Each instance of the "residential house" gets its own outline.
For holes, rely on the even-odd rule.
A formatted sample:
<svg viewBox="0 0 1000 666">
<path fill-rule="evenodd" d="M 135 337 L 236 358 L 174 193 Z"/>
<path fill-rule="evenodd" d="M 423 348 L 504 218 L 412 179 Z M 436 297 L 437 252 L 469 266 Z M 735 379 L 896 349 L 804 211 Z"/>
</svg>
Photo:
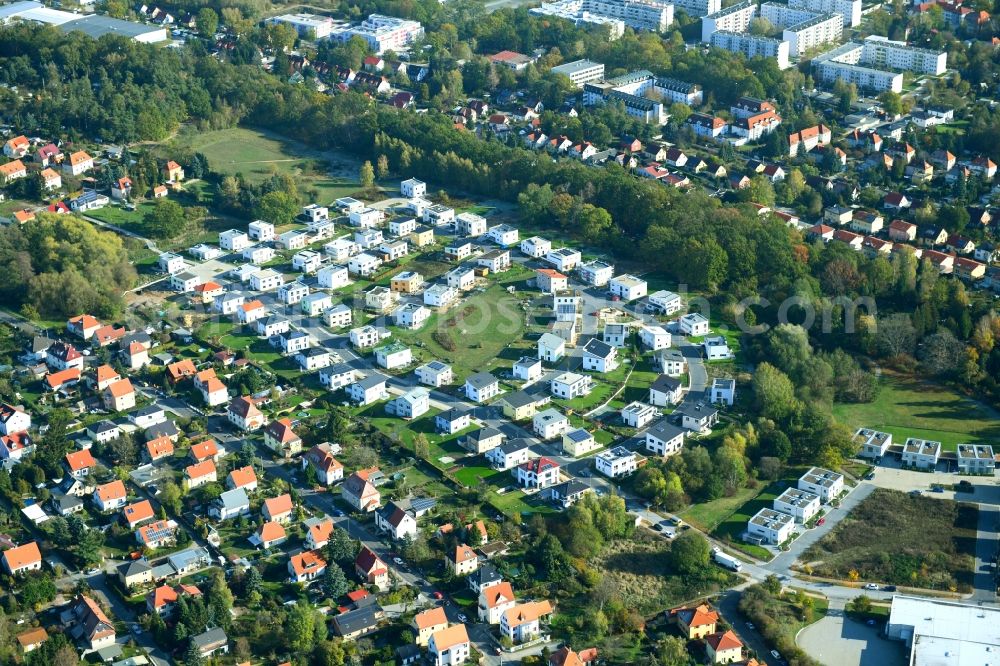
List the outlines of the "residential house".
<svg viewBox="0 0 1000 666">
<path fill-rule="evenodd" d="M 529 460 L 531 455 L 530 443 L 528 440 L 517 438 L 519 439 L 511 439 L 492 449 L 486 453 L 486 459 L 490 462 L 494 469 L 503 471 L 512 469 Z"/>
<path fill-rule="evenodd" d="M 390 502 L 385 506 L 375 512 L 375 522 L 377 529 L 387 534 L 394 540 L 413 539 L 417 534 L 417 521 L 412 512 L 406 509 L 396 502 Z"/>
<path fill-rule="evenodd" d="M 347 386 L 347 393 L 351 400 L 360 405 L 367 405 L 388 397 L 386 389 L 386 377 L 378 374 L 374 374 L 371 376 L 365 377 Z"/>
<path fill-rule="evenodd" d="M 250 503 L 247 491 L 243 488 L 236 488 L 222 492 L 220 496 L 213 501 L 208 511 L 209 515 L 220 521 L 228 520 L 235 517 L 248 515 L 250 512 Z"/>
<path fill-rule="evenodd" d="M 740 660 L 742 656 L 743 644 L 731 629 L 724 632 L 715 632 L 704 637 L 706 656 L 711 664 L 730 664 Z"/>
<path fill-rule="evenodd" d="M 731 406 L 735 399 L 735 380 L 730 378 L 715 378 L 710 388 L 709 398 L 711 403 L 716 404 L 723 404 Z"/>
<path fill-rule="evenodd" d="M 448 627 L 448 620 L 446 616 L 444 607 L 440 606 L 436 606 L 418 613 L 414 617 L 413 622 L 413 626 L 416 631 L 416 635 L 415 640 L 418 645 L 425 646 L 427 645 L 432 635 L 439 631 Z"/>
<path fill-rule="evenodd" d="M 813 467 L 798 480 L 797 488 L 818 495 L 824 503 L 828 503 L 842 494 L 844 490 L 844 479 L 843 475 L 818 467 Z M 912 440 L 914 442 L 920 442 L 927 443 L 922 440 Z M 904 464 L 906 451 L 904 446 Z M 937 448 L 941 448 L 939 442 Z M 911 440 L 907 440 L 908 445 Z"/>
<path fill-rule="evenodd" d="M 378 365 L 388 370 L 406 367 L 412 363 L 412 353 L 411 349 L 400 342 L 391 342 L 375 349 L 375 357 Z"/>
<path fill-rule="evenodd" d="M 114 481 L 97 486 L 94 492 L 93 499 L 96 506 L 102 512 L 106 512 L 120 508 L 125 505 L 127 493 L 124 484 L 121 480 L 117 479 Z"/>
<path fill-rule="evenodd" d="M 621 446 L 620 446 L 598 453 L 595 457 L 595 467 L 598 472 L 610 478 L 616 478 L 630 474 L 636 471 L 638 467 L 638 458 L 636 454 Z"/>
<path fill-rule="evenodd" d="M 603 373 L 610 372 L 618 367 L 617 358 L 617 349 L 601 340 L 593 338 L 584 345 L 582 360 L 584 370 L 589 370 Z"/>
<path fill-rule="evenodd" d="M 316 580 L 326 571 L 327 563 L 318 550 L 309 550 L 290 556 L 287 568 L 292 582 L 302 583 L 306 584 Z"/>
<path fill-rule="evenodd" d="M 551 333 L 545 333 L 538 339 L 538 357 L 543 361 L 551 363 L 556 363 L 560 361 L 565 354 L 565 340 Z"/>
<path fill-rule="evenodd" d="M 416 368 L 415 373 L 418 381 L 423 384 L 437 388 L 452 382 L 454 378 L 452 367 L 440 361 L 435 360 L 427 363 Z"/>
<path fill-rule="evenodd" d="M 562 449 L 565 454 L 578 457 L 585 455 L 601 446 L 596 440 L 592 434 L 582 428 L 573 428 L 566 431 L 562 434 Z"/>
<path fill-rule="evenodd" d="M 36 571 L 41 570 L 42 562 L 41 554 L 38 546 L 35 540 L 22 545 L 5 549 L 0 557 L 4 571 L 11 575 L 17 575 L 32 571 Z"/>
<path fill-rule="evenodd" d="M 217 481 L 217 470 L 214 462 L 210 460 L 185 467 L 185 477 L 184 481 L 187 489 L 190 490 L 209 483 L 213 483 Z"/>
<path fill-rule="evenodd" d="M 291 419 L 287 417 L 270 422 L 264 430 L 264 445 L 283 457 L 288 458 L 301 452 L 302 446 L 302 440 L 293 430 Z"/>
<path fill-rule="evenodd" d="M 236 310 L 239 322 L 244 325 L 248 325 L 267 315 L 267 310 L 260 300 L 253 300 L 239 305 L 237 310 Z"/>
<path fill-rule="evenodd" d="M 69 609 L 62 614 L 65 624 L 72 625 L 69 633 L 88 650 L 94 652 L 115 644 L 116 632 L 113 624 L 95 600 L 88 596 L 81 594 L 76 597 Z"/>
<path fill-rule="evenodd" d="M 699 313 L 690 313 L 679 318 L 678 323 L 679 329 L 683 335 L 695 337 L 703 336 L 709 333 L 709 320 Z"/>
<path fill-rule="evenodd" d="M 435 427 L 438 432 L 449 435 L 454 434 L 468 427 L 471 422 L 471 411 L 459 408 L 452 408 L 435 416 Z"/>
<path fill-rule="evenodd" d="M 653 424 L 644 434 L 644 443 L 646 451 L 661 457 L 669 457 L 681 451 L 684 442 L 685 431 L 669 422 L 666 417 Z"/>
<path fill-rule="evenodd" d="M 379 590 L 387 590 L 390 584 L 391 578 L 387 565 L 370 549 L 366 546 L 362 546 L 361 550 L 356 558 L 354 563 L 356 575 L 363 581 L 368 584 L 372 585 Z"/>
<path fill-rule="evenodd" d="M 650 387 L 649 392 L 649 403 L 655 406 L 662 407 L 670 406 L 679 403 L 682 399 L 684 392 L 680 381 L 674 377 L 664 374 L 660 374 Z"/>
<path fill-rule="evenodd" d="M 423 415 L 429 411 L 429 392 L 424 387 L 416 387 L 395 398 L 386 404 L 386 413 L 405 419 L 413 419 Z"/>
<path fill-rule="evenodd" d="M 751 537 L 755 537 L 768 544 L 779 545 L 789 540 L 794 530 L 795 522 L 793 516 L 767 508 L 762 508 L 748 521 L 747 532 Z"/>
<path fill-rule="evenodd" d="M 468 399 L 474 402 L 486 402 L 500 393 L 499 380 L 490 373 L 486 372 L 478 372 L 468 377 L 464 385 L 464 391 Z"/>
<path fill-rule="evenodd" d="M 450 552 L 445 556 L 445 566 L 456 576 L 465 576 L 474 572 L 478 567 L 479 562 L 478 556 L 472 548 L 465 544 L 459 544 Z"/>
<path fill-rule="evenodd" d="M 569 419 L 553 408 L 549 408 L 535 414 L 532 423 L 533 431 L 541 440 L 546 440 L 561 436 L 569 428 Z"/>
<path fill-rule="evenodd" d="M 571 372 L 564 372 L 552 379 L 550 383 L 550 391 L 556 397 L 569 400 L 589 394 L 593 387 L 593 379 L 588 375 L 583 375 Z"/>
<path fill-rule="evenodd" d="M 773 505 L 774 510 L 793 516 L 800 523 L 807 523 L 820 512 L 821 504 L 819 496 L 810 492 L 796 488 L 786 488 L 778 497 L 773 500 Z"/>
<path fill-rule="evenodd" d="M 505 611 L 501 616 L 500 629 L 501 636 L 508 638 L 515 644 L 528 642 L 541 633 L 542 621 L 554 611 L 551 604 L 548 600 L 529 602 L 519 604 Z"/>
<path fill-rule="evenodd" d="M 250 432 L 258 430 L 264 426 L 264 415 L 257 407 L 255 401 L 250 397 L 237 397 L 232 400 L 227 410 L 228 421 L 241 430 Z"/>
<path fill-rule="evenodd" d="M 688 640 L 702 639 L 706 636 L 715 632 L 720 616 L 718 612 L 712 609 L 706 604 L 701 604 L 695 607 L 682 607 L 669 610 L 669 616 L 677 626 L 684 638 Z"/>
<path fill-rule="evenodd" d="M 655 419 L 659 415 L 659 411 L 654 406 L 635 401 L 622 408 L 621 413 L 622 421 L 628 426 L 635 428 L 641 428 Z"/>
<path fill-rule="evenodd" d="M 470 658 L 470 640 L 464 624 L 457 624 L 448 628 L 437 631 L 430 638 L 428 645 L 428 651 L 435 666 L 458 666 L 465 663 Z"/>
<path fill-rule="evenodd" d="M 140 526 L 135 533 L 136 539 L 139 544 L 145 548 L 151 549 L 155 549 L 172 545 L 176 542 L 177 523 L 172 520 L 158 520 L 146 525 Z"/>
<path fill-rule="evenodd" d="M 378 469 L 368 469 L 355 471 L 342 485 L 340 497 L 356 510 L 364 512 L 374 512 L 381 504 L 381 494 L 370 481 L 369 476 Z"/>
</svg>

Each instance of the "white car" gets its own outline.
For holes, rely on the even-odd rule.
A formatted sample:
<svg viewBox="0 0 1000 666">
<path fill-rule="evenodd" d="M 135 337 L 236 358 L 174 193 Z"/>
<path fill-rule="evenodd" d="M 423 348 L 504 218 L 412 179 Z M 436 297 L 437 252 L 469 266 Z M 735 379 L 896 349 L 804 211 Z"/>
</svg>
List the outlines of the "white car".
<svg viewBox="0 0 1000 666">
<path fill-rule="evenodd" d="M 863 589 L 868 590 L 876 591 L 880 590 L 880 586 L 877 584 L 871 583 L 867 583 L 869 584 L 865 584 Z"/>
</svg>

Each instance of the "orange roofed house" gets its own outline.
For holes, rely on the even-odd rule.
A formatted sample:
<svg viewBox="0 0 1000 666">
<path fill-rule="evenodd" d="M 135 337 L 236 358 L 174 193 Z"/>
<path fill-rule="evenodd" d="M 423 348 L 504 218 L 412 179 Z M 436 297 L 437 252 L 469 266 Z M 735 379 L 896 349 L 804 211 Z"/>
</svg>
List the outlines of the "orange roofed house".
<svg viewBox="0 0 1000 666">
<path fill-rule="evenodd" d="M 433 634 L 428 644 L 429 655 L 433 657 L 435 666 L 458 666 L 465 663 L 470 655 L 470 641 L 465 624 L 457 624 L 440 630 Z"/>
<path fill-rule="evenodd" d="M 431 636 L 438 631 L 447 628 L 448 621 L 443 607 L 437 606 L 419 613 L 413 618 L 413 624 L 417 631 L 416 641 L 417 645 L 426 646 Z"/>
<path fill-rule="evenodd" d="M 27 169 L 21 160 L 16 160 L 0 165 L 0 183 L 7 184 L 13 181 L 27 176 Z"/>
<path fill-rule="evenodd" d="M 214 369 L 211 368 L 200 372 L 195 375 L 194 384 L 197 389 L 201 392 L 204 402 L 210 407 L 214 407 L 225 403 L 230 399 L 226 385 L 217 377 Z"/>
<path fill-rule="evenodd" d="M 192 445 L 190 449 L 189 454 L 193 462 L 199 463 L 207 460 L 211 460 L 217 463 L 222 457 L 222 453 L 214 439 L 208 439 L 199 443 Z"/>
<path fill-rule="evenodd" d="M 299 554 L 293 555 L 289 560 L 288 569 L 292 582 L 306 583 L 314 580 L 320 576 L 325 572 L 327 565 L 326 561 L 321 557 L 318 551 L 305 551 Z"/>
<path fill-rule="evenodd" d="M 598 652 L 597 648 L 590 648 L 576 652 L 571 649 L 568 645 L 564 645 L 560 649 L 552 653 L 549 658 L 549 666 L 586 666 L 597 660 Z"/>
<path fill-rule="evenodd" d="M 171 160 L 166 162 L 164 169 L 164 177 L 167 182 L 176 182 L 183 181 L 185 177 L 184 170 L 177 162 Z"/>
<path fill-rule="evenodd" d="M 274 545 L 278 545 L 286 540 L 287 536 L 284 526 L 277 522 L 269 521 L 263 523 L 257 530 L 254 536 L 250 539 L 252 543 L 255 543 L 265 550 Z"/>
<path fill-rule="evenodd" d="M 176 383 L 187 377 L 194 377 L 197 373 L 196 367 L 190 359 L 183 359 L 183 360 L 167 365 L 167 372 L 171 383 Z"/>
<path fill-rule="evenodd" d="M 232 470 L 228 475 L 226 485 L 230 489 L 238 489 L 242 488 L 244 491 L 249 492 L 256 490 L 258 486 L 258 480 L 254 468 L 248 465 L 244 467 Z"/>
<path fill-rule="evenodd" d="M 690 640 L 702 638 L 715 632 L 719 617 L 718 613 L 705 604 L 693 608 L 683 607 L 670 610 L 670 615 L 686 638 Z"/>
<path fill-rule="evenodd" d="M 266 499 L 263 505 L 262 514 L 266 520 L 282 523 L 290 522 L 294 508 L 290 494 L 286 493 L 277 497 Z"/>
<path fill-rule="evenodd" d="M 213 460 L 207 460 L 203 462 L 188 466 L 185 470 L 185 483 L 189 490 L 217 481 L 217 470 Z"/>
<path fill-rule="evenodd" d="M 388 568 L 384 562 L 370 549 L 366 546 L 363 546 L 355 561 L 355 571 L 359 578 L 381 590 L 389 589 L 390 581 L 390 576 Z"/>
<path fill-rule="evenodd" d="M 15 575 L 41 569 L 42 561 L 40 550 L 36 542 L 33 541 L 22 545 L 11 548 L 3 552 L 2 559 L 3 568 L 8 574 Z"/>
<path fill-rule="evenodd" d="M 174 452 L 174 445 L 169 436 L 162 436 L 151 440 L 146 443 L 146 449 L 147 455 L 150 461 L 155 461 L 164 458 L 172 456 Z"/>
<path fill-rule="evenodd" d="M 303 469 L 311 465 L 315 471 L 317 479 L 321 484 L 329 486 L 343 479 L 344 471 L 343 465 L 334 458 L 331 443 L 323 443 L 311 448 L 302 458 L 302 465 Z"/>
<path fill-rule="evenodd" d="M 37 627 L 18 634 L 17 640 L 25 654 L 29 653 L 41 646 L 48 638 L 47 631 L 42 627 Z"/>
<path fill-rule="evenodd" d="M 144 500 L 125 506 L 122 512 L 123 519 L 130 529 L 134 529 L 139 525 L 154 518 L 154 510 L 149 500 Z"/>
<path fill-rule="evenodd" d="M 115 411 L 124 411 L 135 407 L 136 401 L 134 389 L 128 377 L 117 381 L 109 385 L 104 391 L 102 395 L 105 406 L 107 409 Z"/>
<path fill-rule="evenodd" d="M 151 592 L 146 597 L 146 602 L 147 610 L 151 613 L 155 613 L 163 617 L 171 615 L 175 609 L 177 600 L 182 596 L 198 597 L 202 594 L 198 586 L 181 584 L 175 588 L 168 585 L 161 585 Z"/>
<path fill-rule="evenodd" d="M 85 340 L 90 339 L 101 326 L 101 322 L 94 317 L 88 314 L 82 314 L 67 320 L 67 332 Z"/>
<path fill-rule="evenodd" d="M 734 632 L 727 630 L 728 631 L 712 633 L 705 637 L 706 649 L 707 656 L 712 664 L 727 664 L 741 660 L 743 645 Z"/>
<path fill-rule="evenodd" d="M 334 525 L 331 519 L 324 519 L 311 523 L 309 527 L 305 542 L 307 546 L 313 549 L 318 549 L 323 547 L 327 544 L 334 529 Z"/>
<path fill-rule="evenodd" d="M 453 572 L 455 576 L 463 576 L 473 573 L 478 567 L 478 556 L 472 548 L 465 544 L 460 544 L 455 547 L 454 552 L 446 556 L 445 561 L 446 567 Z"/>
<path fill-rule="evenodd" d="M 97 486 L 94 492 L 93 498 L 96 505 L 100 511 L 104 512 L 116 509 L 124 506 L 126 501 L 127 494 L 124 484 L 119 478 L 111 482 Z"/>
<path fill-rule="evenodd" d="M 500 625 L 501 635 L 508 638 L 516 644 L 527 642 L 540 634 L 542 626 L 542 620 L 553 612 L 551 603 L 546 600 L 519 604 L 507 610 L 502 616 Z"/>
<path fill-rule="evenodd" d="M 88 448 L 80 451 L 68 453 L 65 458 L 65 463 L 72 476 L 76 478 L 80 478 L 89 474 L 96 466 L 96 461 Z"/>
<path fill-rule="evenodd" d="M 499 624 L 504 613 L 516 604 L 516 597 L 509 582 L 504 581 L 498 584 L 480 590 L 478 604 L 478 612 L 480 621 L 493 625 Z"/>
<path fill-rule="evenodd" d="M 92 157 L 84 151 L 78 151 L 71 154 L 67 160 L 62 165 L 64 172 L 72 176 L 78 176 L 94 168 L 94 161 Z"/>
</svg>

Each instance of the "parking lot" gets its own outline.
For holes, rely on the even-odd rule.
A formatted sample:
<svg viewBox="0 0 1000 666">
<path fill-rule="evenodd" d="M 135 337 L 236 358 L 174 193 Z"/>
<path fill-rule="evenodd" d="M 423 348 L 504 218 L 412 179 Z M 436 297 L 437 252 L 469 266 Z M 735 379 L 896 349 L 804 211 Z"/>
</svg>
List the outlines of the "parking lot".
<svg viewBox="0 0 1000 666">
<path fill-rule="evenodd" d="M 856 620 L 845 617 L 842 611 L 831 609 L 828 615 L 801 631 L 796 639 L 797 644 L 811 656 L 827 666 L 900 666 L 908 662 L 904 643 L 886 640 L 880 635 L 878 626 L 869 626 Z"/>
<path fill-rule="evenodd" d="M 874 478 L 869 482 L 878 487 L 906 492 L 918 490 L 943 499 L 954 499 L 981 503 L 1000 504 L 1000 486 L 998 486 L 996 477 L 980 477 L 941 472 L 924 472 L 905 470 L 894 467 L 881 466 L 874 469 Z M 974 493 L 957 493 L 946 489 L 942 492 L 930 492 L 933 485 L 949 486 L 957 484 L 962 481 L 967 481 L 974 486 Z"/>
</svg>

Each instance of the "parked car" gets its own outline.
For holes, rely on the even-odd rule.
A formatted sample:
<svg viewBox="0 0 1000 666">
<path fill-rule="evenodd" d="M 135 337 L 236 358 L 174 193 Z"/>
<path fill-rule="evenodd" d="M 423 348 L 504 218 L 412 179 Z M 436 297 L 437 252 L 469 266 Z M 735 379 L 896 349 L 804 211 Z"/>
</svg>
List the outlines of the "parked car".
<svg viewBox="0 0 1000 666">
<path fill-rule="evenodd" d="M 755 630 L 755 626 L 751 621 L 750 623 L 749 621 L 745 623 L 746 628 L 750 630 Z"/>
<path fill-rule="evenodd" d="M 825 518 L 820 518 L 817 522 L 817 526 L 821 526 L 825 524 Z"/>
<path fill-rule="evenodd" d="M 874 583 L 869 583 L 865 584 L 863 589 L 867 590 L 878 591 L 881 589 L 879 585 Z"/>
<path fill-rule="evenodd" d="M 457 616 L 459 621 L 463 623 L 469 622 L 468 621 L 468 617 L 464 614 L 459 613 Z"/>
<path fill-rule="evenodd" d="M 894 585 L 888 585 L 883 588 L 883 591 L 890 592 L 895 592 L 898 588 Z"/>
<path fill-rule="evenodd" d="M 780 653 L 776 650 L 771 650 L 770 653 L 773 658 L 780 661 L 781 657 Z"/>
<path fill-rule="evenodd" d="M 434 591 L 432 594 L 433 598 L 439 600 L 443 599 L 443 594 L 439 591 Z"/>
</svg>

